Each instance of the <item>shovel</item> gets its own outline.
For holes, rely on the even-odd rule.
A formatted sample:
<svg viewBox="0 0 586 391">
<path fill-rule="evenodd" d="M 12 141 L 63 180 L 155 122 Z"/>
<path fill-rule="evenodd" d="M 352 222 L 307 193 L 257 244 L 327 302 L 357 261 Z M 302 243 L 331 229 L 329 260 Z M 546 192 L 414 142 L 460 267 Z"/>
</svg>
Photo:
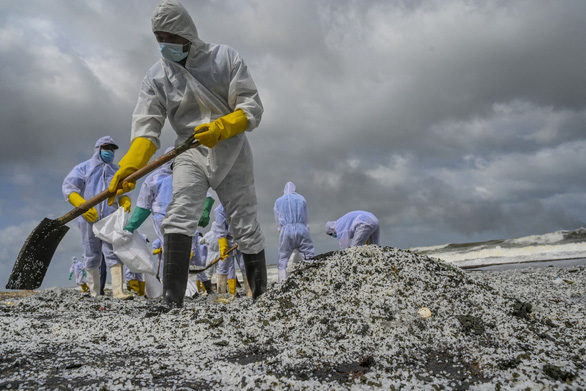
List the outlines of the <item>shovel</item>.
<svg viewBox="0 0 586 391">
<path fill-rule="evenodd" d="M 107 189 L 55 220 L 44 218 L 40 224 L 34 229 L 26 240 L 16 260 L 5 289 L 14 289 L 33 290 L 40 287 L 53 256 L 60 242 L 69 229 L 66 224 L 98 204 L 108 199 L 111 195 Z M 134 182 L 189 149 L 201 144 L 191 136 L 177 147 L 148 164 L 144 167 L 129 175 L 121 181 Z"/>
<path fill-rule="evenodd" d="M 160 282 L 161 282 L 160 277 L 160 266 L 162 257 L 162 253 L 160 252 L 159 251 L 158 258 L 158 264 L 157 268 L 156 279 Z"/>
<path fill-rule="evenodd" d="M 219 255 L 216 259 L 206 266 L 204 267 L 198 267 L 190 268 L 189 270 L 189 274 L 196 274 L 202 272 L 206 270 L 221 260 L 223 258 Z M 238 244 L 236 244 L 228 250 L 226 254 L 228 254 L 234 250 L 238 247 Z"/>
</svg>

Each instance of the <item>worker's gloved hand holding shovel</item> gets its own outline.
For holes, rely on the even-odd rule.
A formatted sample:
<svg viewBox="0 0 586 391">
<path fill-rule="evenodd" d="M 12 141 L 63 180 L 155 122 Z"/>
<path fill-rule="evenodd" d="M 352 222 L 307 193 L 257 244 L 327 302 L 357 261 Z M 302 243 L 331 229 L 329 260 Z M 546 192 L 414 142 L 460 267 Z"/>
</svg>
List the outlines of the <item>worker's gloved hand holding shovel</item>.
<svg viewBox="0 0 586 391">
<path fill-rule="evenodd" d="M 200 142 L 203 145 L 209 148 L 213 148 L 217 143 L 217 142 L 234 136 L 245 131 L 248 126 L 248 119 L 242 110 L 236 110 L 234 112 L 219 118 L 208 124 L 201 124 L 194 129 L 194 138 Z"/>
<path fill-rule="evenodd" d="M 69 201 L 73 206 L 78 207 L 86 202 L 86 200 L 77 193 L 73 192 L 69 195 Z M 91 223 L 96 222 L 98 218 L 98 214 L 97 210 L 93 207 L 83 213 L 83 217 L 89 222 Z"/>
<path fill-rule="evenodd" d="M 126 155 L 120 160 L 119 164 L 120 168 L 115 174 L 110 183 L 109 188 L 109 192 L 113 194 L 108 199 L 108 205 L 112 205 L 116 196 L 133 190 L 135 186 L 135 182 L 125 182 L 123 179 L 145 166 L 156 151 L 156 146 L 148 138 L 139 137 L 134 139 Z"/>
</svg>

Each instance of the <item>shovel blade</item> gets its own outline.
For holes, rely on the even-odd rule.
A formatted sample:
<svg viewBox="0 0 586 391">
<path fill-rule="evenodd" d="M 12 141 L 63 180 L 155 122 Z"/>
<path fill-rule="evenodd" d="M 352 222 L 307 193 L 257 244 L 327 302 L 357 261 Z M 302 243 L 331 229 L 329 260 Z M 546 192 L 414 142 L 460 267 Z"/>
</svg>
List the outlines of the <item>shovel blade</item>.
<svg viewBox="0 0 586 391">
<path fill-rule="evenodd" d="M 41 285 L 49 265 L 56 250 L 60 242 L 70 228 L 58 221 L 45 218 L 31 233 L 25 242 L 16 260 L 7 284 L 5 289 L 14 289 L 31 290 L 38 289 Z"/>
</svg>

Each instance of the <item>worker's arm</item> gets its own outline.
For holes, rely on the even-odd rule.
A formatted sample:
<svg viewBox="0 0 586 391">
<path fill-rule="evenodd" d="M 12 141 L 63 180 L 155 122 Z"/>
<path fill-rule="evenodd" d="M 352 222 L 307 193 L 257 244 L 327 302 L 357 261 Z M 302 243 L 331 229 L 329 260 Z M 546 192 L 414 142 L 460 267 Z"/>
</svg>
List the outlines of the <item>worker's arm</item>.
<svg viewBox="0 0 586 391">
<path fill-rule="evenodd" d="M 210 216 L 211 209 L 215 201 L 213 197 L 206 197 L 204 208 L 202 215 L 197 225 L 201 227 L 205 227 L 209 224 Z"/>
<path fill-rule="evenodd" d="M 137 206 L 134 211 L 128 223 L 123 229 L 127 231 L 132 232 L 141 226 L 141 225 L 147 218 L 151 212 L 149 209 L 142 208 Z"/>
</svg>

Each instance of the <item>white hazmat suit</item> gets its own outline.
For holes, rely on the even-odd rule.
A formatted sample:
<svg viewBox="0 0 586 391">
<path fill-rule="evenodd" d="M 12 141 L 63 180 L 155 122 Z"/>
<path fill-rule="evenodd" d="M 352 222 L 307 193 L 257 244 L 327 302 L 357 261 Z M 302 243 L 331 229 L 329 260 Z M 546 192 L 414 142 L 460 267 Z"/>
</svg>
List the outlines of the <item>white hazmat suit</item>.
<svg viewBox="0 0 586 391">
<path fill-rule="evenodd" d="M 191 246 L 192 256 L 190 262 L 191 265 L 198 267 L 205 267 L 206 265 L 207 249 L 200 244 L 199 240 L 201 237 L 198 230 L 192 240 L 192 248 Z M 197 273 L 196 277 L 197 281 L 204 282 L 209 280 L 208 276 L 205 273 L 205 271 L 201 271 L 203 272 Z M 205 255 L 201 252 L 205 250 Z"/>
<path fill-rule="evenodd" d="M 263 110 L 257 89 L 241 56 L 229 46 L 202 42 L 190 15 L 180 3 L 174 0 L 165 0 L 157 5 L 151 19 L 153 31 L 163 57 L 151 67 L 144 78 L 132 119 L 131 135 L 132 145 L 124 159 L 124 165 L 111 185 L 118 188 L 122 175 L 144 165 L 144 156 L 150 157 L 151 150 L 160 147 L 161 132 L 166 118 L 177 135 L 176 146 L 194 135 L 196 128 L 199 134 L 195 136 L 202 144 L 177 156 L 173 165 L 173 195 L 162 223 L 164 238 L 163 255 L 165 259 L 163 291 L 164 304 L 167 309 L 183 306 L 183 292 L 188 280 L 190 242 L 195 233 L 206 202 L 206 193 L 210 187 L 215 190 L 229 217 L 234 237 L 243 252 L 254 283 L 255 298 L 266 290 L 266 264 L 264 254 L 264 238 L 257 217 L 257 205 L 253 174 L 252 153 L 245 133 L 254 130 L 260 122 Z"/>
<path fill-rule="evenodd" d="M 149 69 L 143 81 L 137 104 L 133 114 L 131 140 L 140 137 L 147 138 L 158 147 L 162 128 L 166 117 L 177 134 L 176 146 L 192 135 L 196 126 L 210 122 L 241 109 L 248 119 L 247 131 L 253 131 L 260 121 L 263 109 L 256 87 L 243 60 L 235 50 L 225 45 L 205 43 L 199 39 L 196 27 L 186 10 L 176 1 L 163 1 L 156 9 L 152 19 L 153 31 L 162 31 L 178 35 L 191 41 L 191 47 L 184 67 L 178 63 L 162 58 Z M 264 250 L 264 238 L 256 216 L 256 201 L 251 150 L 245 132 L 221 141 L 212 149 L 202 146 L 189 150 L 176 158 L 173 170 L 173 198 L 167 209 L 167 215 L 163 223 L 164 234 L 176 233 L 193 236 L 203 208 L 208 188 L 213 188 L 230 216 L 233 233 L 243 252 L 254 254 Z"/>
<path fill-rule="evenodd" d="M 62 187 L 62 191 L 66 200 L 71 202 L 73 196 L 80 198 L 85 202 L 109 188 L 109 184 L 119 167 L 113 163 L 113 153 L 107 163 L 101 156 L 101 148 L 107 146 L 118 148 L 111 136 L 104 136 L 96 141 L 92 158 L 74 167 L 64 180 Z M 78 217 L 78 227 L 80 228 L 84 253 L 85 267 L 90 294 L 94 296 L 100 295 L 100 272 L 99 268 L 102 263 L 102 257 L 112 276 L 112 289 L 114 298 L 125 299 L 133 298 L 123 292 L 123 276 L 122 263 L 114 253 L 112 245 L 96 237 L 93 231 L 93 222 L 86 221 L 85 215 Z M 93 207 L 97 215 L 97 221 L 115 212 L 117 207 L 104 201 Z M 116 196 L 115 200 L 119 203 L 124 196 L 120 197 Z"/>
<path fill-rule="evenodd" d="M 315 256 L 315 252 L 309 229 L 309 216 L 307 203 L 304 197 L 296 192 L 296 188 L 293 182 L 287 182 L 284 189 L 284 195 L 277 199 L 274 206 L 274 214 L 278 231 L 280 232 L 279 245 L 278 276 L 279 283 L 287 278 L 287 265 L 294 250 L 298 250 L 305 260 L 309 260 Z"/>
<path fill-rule="evenodd" d="M 94 146 L 94 151 L 93 155 L 90 159 L 75 166 L 65 179 L 62 186 L 62 191 L 66 201 L 69 201 L 70 194 L 75 192 L 87 200 L 99 194 L 107 188 L 118 167 L 113 161 L 105 163 L 100 156 L 100 146 L 115 143 L 111 136 L 104 136 L 97 140 Z M 93 223 L 88 222 L 82 215 L 77 218 L 78 226 L 81 232 L 82 244 L 84 251 L 85 269 L 96 269 L 100 266 L 103 253 L 108 268 L 122 263 L 114 253 L 111 244 L 100 240 L 94 234 L 92 229 Z M 109 206 L 105 200 L 94 207 L 98 213 L 98 220 L 110 215 L 117 210 L 117 205 Z"/>
<path fill-rule="evenodd" d="M 77 285 L 81 286 L 85 285 L 85 273 L 83 263 L 80 261 L 75 257 L 73 257 L 72 260 L 72 264 L 70 268 L 70 274 L 69 278 L 70 280 L 73 274 L 75 275 L 76 283 Z"/>
<path fill-rule="evenodd" d="M 215 220 L 212 224 L 211 229 L 200 239 L 200 243 L 206 245 L 207 249 L 206 266 L 207 266 L 220 256 L 220 252 L 219 247 L 218 240 L 214 233 Z M 207 269 L 205 272 L 209 279 L 211 280 L 213 276 L 216 265 L 214 265 Z"/>
<path fill-rule="evenodd" d="M 379 244 L 379 238 L 380 232 L 378 219 L 371 213 L 359 210 L 350 212 L 340 218 L 336 221 L 330 221 L 326 223 L 325 228 L 326 234 L 336 237 L 338 239 L 340 247 L 343 250 L 351 246 L 358 246 L 368 244 Z"/>
<path fill-rule="evenodd" d="M 242 254 L 238 249 L 234 249 L 225 260 L 219 262 L 217 267 L 218 281 L 220 281 L 223 276 L 227 276 L 228 284 L 235 284 L 236 276 L 235 264 L 238 263 L 240 269 L 244 280 L 246 280 L 246 272 Z M 227 217 L 226 212 L 221 204 L 214 209 L 215 215 L 215 221 L 213 227 L 215 239 L 226 238 L 228 243 L 228 247 L 234 247 L 235 243 Z"/>
</svg>

